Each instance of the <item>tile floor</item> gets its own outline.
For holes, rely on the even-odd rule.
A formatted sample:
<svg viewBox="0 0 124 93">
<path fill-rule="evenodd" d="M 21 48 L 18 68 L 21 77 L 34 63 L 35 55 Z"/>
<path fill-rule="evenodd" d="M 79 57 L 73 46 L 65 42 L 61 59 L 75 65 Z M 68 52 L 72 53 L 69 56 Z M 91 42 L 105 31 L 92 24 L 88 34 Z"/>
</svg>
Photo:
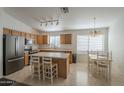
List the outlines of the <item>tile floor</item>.
<svg viewBox="0 0 124 93">
<path fill-rule="evenodd" d="M 99 77 L 96 77 L 95 74 L 93 74 L 89 73 L 88 68 L 88 67 L 87 63 L 77 63 L 75 64 L 71 64 L 70 67 L 70 71 L 67 79 L 58 78 L 60 79 L 56 80 L 58 79 L 55 79 L 53 85 L 52 83 L 51 85 L 49 80 L 42 81 L 44 80 L 40 80 L 37 78 L 33 78 L 32 80 L 31 75 L 30 66 L 26 66 L 21 70 L 14 73 L 10 75 L 4 77 L 6 78 L 20 82 L 26 84 L 36 86 L 101 86 L 118 85 L 124 85 L 124 76 L 123 74 L 119 74 L 116 70 L 115 68 L 112 68 L 111 77 L 111 81 L 107 81 L 103 78 Z M 113 67 L 117 67 L 115 66 L 114 66 Z"/>
</svg>

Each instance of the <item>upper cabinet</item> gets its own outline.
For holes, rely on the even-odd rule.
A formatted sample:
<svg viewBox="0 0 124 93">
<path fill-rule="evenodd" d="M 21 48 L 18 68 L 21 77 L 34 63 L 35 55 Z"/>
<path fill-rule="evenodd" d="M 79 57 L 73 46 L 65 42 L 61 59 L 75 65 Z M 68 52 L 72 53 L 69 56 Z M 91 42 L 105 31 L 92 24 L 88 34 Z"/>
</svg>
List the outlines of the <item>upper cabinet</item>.
<svg viewBox="0 0 124 93">
<path fill-rule="evenodd" d="M 10 35 L 11 35 L 11 29 L 5 28 L 3 28 L 3 34 Z"/>
<path fill-rule="evenodd" d="M 25 38 L 29 40 L 32 39 L 35 41 L 35 45 L 37 42 L 37 34 L 28 33 L 24 32 L 17 31 L 12 29 L 4 28 L 3 29 L 3 34 L 15 36 L 20 36 Z M 46 43 L 46 42 L 45 41 L 45 43 Z"/>
<path fill-rule="evenodd" d="M 20 36 L 20 32 L 18 31 L 12 30 L 11 33 L 11 35 L 16 36 Z"/>
<path fill-rule="evenodd" d="M 29 33 L 25 33 L 25 38 L 27 39 L 31 39 L 31 34 Z"/>
<path fill-rule="evenodd" d="M 61 44 L 65 44 L 65 34 L 61 34 L 60 37 L 60 42 Z"/>
<path fill-rule="evenodd" d="M 61 34 L 60 36 L 60 40 L 61 44 L 72 44 L 72 34 Z"/>
<path fill-rule="evenodd" d="M 48 39 L 48 35 L 43 35 L 43 44 L 49 44 Z"/>
<path fill-rule="evenodd" d="M 49 44 L 48 37 L 48 35 L 38 35 L 37 38 L 37 44 Z"/>
<path fill-rule="evenodd" d="M 26 33 L 24 32 L 20 32 L 20 36 L 25 37 L 26 37 Z"/>
<path fill-rule="evenodd" d="M 37 37 L 37 44 L 43 44 L 43 36 L 39 35 Z"/>
</svg>

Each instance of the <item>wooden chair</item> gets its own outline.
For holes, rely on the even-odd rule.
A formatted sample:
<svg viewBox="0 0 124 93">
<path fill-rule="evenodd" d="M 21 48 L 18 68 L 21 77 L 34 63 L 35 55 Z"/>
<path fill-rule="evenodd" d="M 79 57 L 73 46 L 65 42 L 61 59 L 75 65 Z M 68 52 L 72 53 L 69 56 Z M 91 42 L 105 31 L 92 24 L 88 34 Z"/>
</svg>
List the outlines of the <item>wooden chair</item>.
<svg viewBox="0 0 124 93">
<path fill-rule="evenodd" d="M 58 68 L 57 64 L 53 64 L 52 62 L 52 58 L 48 57 L 43 57 L 42 60 L 44 67 L 44 73 L 43 77 L 45 81 L 46 78 L 51 80 L 51 83 L 53 83 L 53 79 L 54 77 L 58 78 Z"/>
<path fill-rule="evenodd" d="M 33 77 L 38 76 L 39 80 L 43 77 L 43 63 L 41 61 L 40 57 L 36 56 L 31 56 L 31 62 L 32 60 L 31 64 L 32 78 L 35 78 Z"/>
</svg>

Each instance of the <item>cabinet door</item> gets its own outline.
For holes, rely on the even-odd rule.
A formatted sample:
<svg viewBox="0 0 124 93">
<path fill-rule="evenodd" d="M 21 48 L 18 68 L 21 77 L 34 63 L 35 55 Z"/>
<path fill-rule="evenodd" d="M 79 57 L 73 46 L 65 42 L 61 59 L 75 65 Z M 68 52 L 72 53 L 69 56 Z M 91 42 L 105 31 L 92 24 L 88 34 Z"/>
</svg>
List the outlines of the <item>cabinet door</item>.
<svg viewBox="0 0 124 93">
<path fill-rule="evenodd" d="M 19 32 L 14 30 L 11 31 L 13 32 L 11 32 L 13 36 L 19 36 Z"/>
<path fill-rule="evenodd" d="M 42 35 L 38 35 L 37 38 L 37 44 L 43 44 L 43 36 Z"/>
<path fill-rule="evenodd" d="M 34 34 L 31 34 L 31 39 L 34 39 Z"/>
<path fill-rule="evenodd" d="M 26 33 L 24 32 L 20 32 L 20 36 L 25 37 L 26 37 Z"/>
<path fill-rule="evenodd" d="M 43 35 L 43 44 L 48 44 L 48 35 Z"/>
<path fill-rule="evenodd" d="M 11 35 L 11 30 L 6 28 L 3 28 L 3 34 L 10 35 Z"/>
<path fill-rule="evenodd" d="M 31 38 L 31 34 L 30 33 L 26 33 L 26 39 L 30 39 Z"/>
<path fill-rule="evenodd" d="M 68 44 L 72 44 L 72 34 L 66 34 L 65 37 L 65 43 Z"/>
<path fill-rule="evenodd" d="M 26 54 L 26 52 L 24 57 L 25 59 L 25 63 L 24 61 L 25 65 L 27 65 L 29 64 L 29 54 Z"/>
<path fill-rule="evenodd" d="M 61 34 L 60 37 L 60 42 L 61 44 L 65 44 L 65 34 Z"/>
</svg>

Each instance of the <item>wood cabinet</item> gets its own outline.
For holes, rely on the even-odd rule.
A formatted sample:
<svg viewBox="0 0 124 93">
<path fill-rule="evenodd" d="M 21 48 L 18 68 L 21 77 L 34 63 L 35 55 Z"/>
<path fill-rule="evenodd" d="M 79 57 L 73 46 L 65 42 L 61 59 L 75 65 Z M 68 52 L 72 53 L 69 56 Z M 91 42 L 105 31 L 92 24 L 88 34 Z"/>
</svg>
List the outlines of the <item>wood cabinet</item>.
<svg viewBox="0 0 124 93">
<path fill-rule="evenodd" d="M 24 32 L 20 32 L 20 36 L 25 37 L 26 37 L 26 33 Z"/>
<path fill-rule="evenodd" d="M 54 63 L 58 65 L 58 77 L 65 78 L 67 78 L 69 71 L 69 63 L 68 58 L 66 59 L 56 58 L 51 59 L 53 60 L 53 65 Z"/>
<path fill-rule="evenodd" d="M 65 42 L 67 44 L 72 44 L 72 34 L 66 34 L 65 39 L 66 37 Z"/>
<path fill-rule="evenodd" d="M 38 35 L 37 38 L 37 44 L 48 44 L 49 43 L 48 40 L 48 35 Z"/>
<path fill-rule="evenodd" d="M 35 39 L 35 35 L 33 34 L 31 34 L 30 37 L 31 39 Z"/>
<path fill-rule="evenodd" d="M 16 36 L 20 36 L 20 32 L 13 30 L 11 31 L 11 35 Z"/>
<path fill-rule="evenodd" d="M 27 65 L 29 64 L 29 54 L 27 53 L 25 53 L 24 60 L 24 64 Z"/>
<path fill-rule="evenodd" d="M 43 44 L 48 44 L 48 35 L 43 35 Z"/>
<path fill-rule="evenodd" d="M 43 44 L 43 36 L 39 35 L 37 37 L 37 44 Z"/>
<path fill-rule="evenodd" d="M 61 44 L 65 44 L 65 34 L 61 34 L 60 37 L 60 42 Z"/>
<path fill-rule="evenodd" d="M 24 32 L 17 31 L 12 29 L 4 28 L 3 29 L 3 34 L 11 35 L 16 36 L 21 36 L 26 38 L 27 39 L 37 39 L 37 34 L 28 33 Z M 45 35 L 45 41 L 47 39 Z"/>
<path fill-rule="evenodd" d="M 11 29 L 5 28 L 3 28 L 3 34 L 10 35 L 11 35 Z"/>
<path fill-rule="evenodd" d="M 31 34 L 29 33 L 25 33 L 25 38 L 27 39 L 31 39 Z"/>
<path fill-rule="evenodd" d="M 4 28 L 3 29 L 3 34 L 16 36 L 20 36 L 25 38 L 29 40 L 32 39 L 33 39 L 35 44 L 37 44 L 37 34 L 35 33 L 36 34 L 32 33 L 29 33 L 17 31 L 12 29 Z M 43 38 L 44 36 L 43 43 L 43 44 L 47 44 L 48 42 L 47 43 L 48 39 L 47 36 L 44 35 Z M 41 41 L 41 40 L 42 39 L 38 40 Z M 41 42 L 41 44 L 42 44 L 42 43 Z"/>
<path fill-rule="evenodd" d="M 72 44 L 72 34 L 61 34 L 60 36 L 60 40 L 61 44 Z"/>
</svg>

